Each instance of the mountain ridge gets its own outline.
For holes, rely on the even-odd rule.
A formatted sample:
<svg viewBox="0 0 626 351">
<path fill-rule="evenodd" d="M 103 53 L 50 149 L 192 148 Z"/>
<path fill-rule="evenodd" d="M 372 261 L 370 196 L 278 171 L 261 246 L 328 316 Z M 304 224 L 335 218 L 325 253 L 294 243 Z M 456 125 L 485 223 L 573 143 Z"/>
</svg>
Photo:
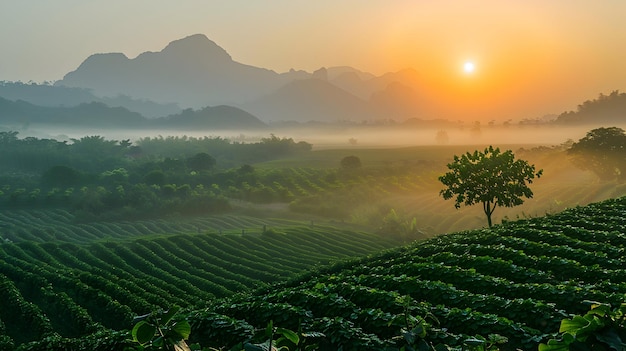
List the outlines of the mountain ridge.
<svg viewBox="0 0 626 351">
<path fill-rule="evenodd" d="M 205 107 L 199 110 L 186 109 L 179 113 L 165 117 L 149 119 L 136 112 L 131 111 L 123 107 L 111 107 L 101 102 L 82 103 L 76 106 L 68 107 L 61 106 L 55 107 L 39 106 L 22 100 L 14 101 L 0 97 L 0 126 L 9 127 L 35 125 L 51 125 L 75 127 L 145 129 L 196 130 L 246 130 L 267 128 L 266 124 L 253 115 L 237 107 L 223 105 L 211 107 Z"/>
<path fill-rule="evenodd" d="M 277 100 L 278 91 L 296 81 L 323 77 L 329 84 L 325 86 L 326 92 L 320 94 L 327 95 L 340 89 L 351 95 L 339 92 L 343 99 L 336 99 L 333 106 L 339 110 L 330 112 L 331 118 L 321 115 L 313 115 L 311 111 L 323 109 L 319 107 L 310 109 L 319 98 L 311 95 L 304 105 L 309 106 L 309 112 L 303 113 L 299 123 L 313 119 L 325 121 L 348 115 L 354 120 L 369 120 L 373 118 L 387 118 L 394 112 L 379 106 L 370 111 L 363 109 L 351 96 L 364 101 L 366 106 L 373 93 L 385 90 L 389 84 L 413 82 L 409 77 L 406 70 L 388 73 L 379 77 L 348 66 L 324 68 L 312 73 L 294 69 L 282 73 L 237 62 L 222 48 L 203 34 L 195 34 L 171 42 L 159 52 L 145 52 L 131 59 L 120 53 L 90 55 L 76 70 L 68 73 L 54 85 L 89 89 L 97 96 L 110 96 L 125 95 L 138 99 L 146 99 L 161 103 L 176 103 L 183 108 L 201 108 L 206 106 L 227 105 L 243 107 L 255 116 L 268 116 L 266 120 L 287 119 L 284 111 L 293 109 L 293 102 L 288 100 Z M 415 117 L 419 115 L 419 106 L 413 104 L 405 117 Z M 260 100 L 272 98 L 274 106 Z M 253 106 L 263 106 L 256 111 Z"/>
<path fill-rule="evenodd" d="M 159 52 L 144 52 L 131 60 L 122 54 L 100 54 L 92 55 L 75 70 L 67 74 L 54 84 L 72 87 L 90 88 L 96 95 L 102 96 L 123 94 L 138 98 L 145 98 L 163 103 L 178 103 L 183 107 L 199 108 L 206 106 L 224 104 L 233 104 L 233 97 L 237 96 L 241 99 L 251 99 L 281 85 L 285 79 L 276 72 L 239 63 L 233 60 L 227 52 L 205 36 L 197 34 L 172 42 Z"/>
</svg>

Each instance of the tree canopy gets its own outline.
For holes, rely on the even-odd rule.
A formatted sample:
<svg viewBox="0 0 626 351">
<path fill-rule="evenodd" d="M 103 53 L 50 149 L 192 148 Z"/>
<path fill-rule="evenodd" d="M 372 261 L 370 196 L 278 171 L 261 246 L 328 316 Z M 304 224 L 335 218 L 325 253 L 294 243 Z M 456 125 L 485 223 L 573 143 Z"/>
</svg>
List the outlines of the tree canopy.
<svg viewBox="0 0 626 351">
<path fill-rule="evenodd" d="M 451 170 L 438 178 L 447 188 L 440 191 L 440 195 L 447 200 L 455 197 L 455 208 L 460 208 L 461 204 L 470 206 L 480 202 L 483 206 L 483 210 L 487 217 L 489 227 L 492 226 L 492 214 L 497 206 L 512 207 L 523 203 L 523 197 L 532 198 L 533 193 L 527 184 L 531 184 L 535 177 L 539 178 L 544 170 L 535 171 L 535 167 L 524 160 L 516 160 L 511 149 L 501 153 L 500 148 L 490 146 L 481 153 L 477 150 L 472 153 L 468 152 L 460 156 L 454 156 L 454 161 L 446 166 Z"/>
<path fill-rule="evenodd" d="M 216 160 L 210 155 L 204 152 L 200 152 L 191 157 L 186 160 L 188 167 L 194 171 L 198 171 L 209 170 L 213 168 L 216 164 Z"/>
<path fill-rule="evenodd" d="M 359 157 L 352 155 L 351 156 L 347 156 L 341 159 L 340 164 L 342 169 L 356 169 L 361 167 L 361 161 Z"/>
<path fill-rule="evenodd" d="M 589 131 L 586 135 L 577 142 L 573 143 L 567 153 L 571 156 L 574 164 L 581 169 L 593 171 L 601 180 L 611 180 L 615 179 L 619 181 L 626 181 L 626 135 L 623 129 L 616 127 L 609 127 L 607 128 L 599 128 Z"/>
</svg>

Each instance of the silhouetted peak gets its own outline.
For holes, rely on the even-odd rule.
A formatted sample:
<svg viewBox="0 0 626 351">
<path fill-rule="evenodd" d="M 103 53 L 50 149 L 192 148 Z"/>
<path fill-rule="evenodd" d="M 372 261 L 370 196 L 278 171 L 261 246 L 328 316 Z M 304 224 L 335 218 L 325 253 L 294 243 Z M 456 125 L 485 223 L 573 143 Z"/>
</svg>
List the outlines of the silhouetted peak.
<svg viewBox="0 0 626 351">
<path fill-rule="evenodd" d="M 181 39 L 170 42 L 162 51 L 162 53 L 167 54 L 187 56 L 199 56 L 206 59 L 215 60 L 232 61 L 231 57 L 225 50 L 202 34 L 195 34 Z"/>
<path fill-rule="evenodd" d="M 383 91 L 395 93 L 403 93 L 407 94 L 412 93 L 415 91 L 411 87 L 399 82 L 395 81 L 393 81 L 387 85 Z"/>
<path fill-rule="evenodd" d="M 416 70 L 412 68 L 405 68 L 395 72 L 386 73 L 384 76 L 391 76 L 402 77 L 404 81 L 410 81 L 417 82 L 421 80 L 421 76 L 419 72 Z"/>
<path fill-rule="evenodd" d="M 89 56 L 79 67 L 78 69 L 92 66 L 95 67 L 101 67 L 108 68 L 112 66 L 129 60 L 127 56 L 122 53 L 99 53 Z"/>
<path fill-rule="evenodd" d="M 340 74 L 332 80 L 335 82 L 353 84 L 357 84 L 362 83 L 362 79 L 360 77 L 356 72 L 351 71 L 349 72 L 345 72 Z"/>
<path fill-rule="evenodd" d="M 373 74 L 361 71 L 355 68 L 348 66 L 336 66 L 327 68 L 328 74 L 328 78 L 331 80 L 337 79 L 340 76 L 347 73 L 352 73 L 358 76 L 359 80 L 363 81 L 375 78 Z"/>
<path fill-rule="evenodd" d="M 324 67 L 321 68 L 313 72 L 312 77 L 312 78 L 327 81 L 328 79 L 328 72 L 326 68 Z"/>
</svg>

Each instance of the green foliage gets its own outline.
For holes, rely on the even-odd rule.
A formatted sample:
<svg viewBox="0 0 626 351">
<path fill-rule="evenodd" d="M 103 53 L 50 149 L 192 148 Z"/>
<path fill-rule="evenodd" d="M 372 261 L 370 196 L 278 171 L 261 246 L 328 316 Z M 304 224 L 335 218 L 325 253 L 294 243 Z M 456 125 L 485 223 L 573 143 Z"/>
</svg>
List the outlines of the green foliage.
<svg viewBox="0 0 626 351">
<path fill-rule="evenodd" d="M 42 211 L 29 216 L 14 216 L 12 220 L 34 221 L 34 227 L 52 226 L 54 231 L 24 232 L 20 243 L 0 243 L 0 297 L 8 304 L 0 304 L 0 321 L 12 321 L 5 330 L 0 329 L 0 335 L 7 335 L 17 347 L 40 340 L 48 335 L 59 335 L 65 338 L 82 338 L 100 329 L 126 329 L 134 316 L 164 305 L 176 305 L 185 308 L 202 308 L 218 297 L 227 297 L 286 279 L 311 267 L 348 257 L 360 256 L 390 247 L 395 244 L 368 233 L 347 232 L 336 228 L 303 226 L 293 227 L 293 221 L 264 221 L 252 218 L 229 216 L 174 222 L 158 220 L 133 223 L 93 223 L 89 225 L 74 225 L 57 221 L 64 213 Z M 197 336 L 192 342 L 213 347 L 228 345 L 251 339 L 254 327 L 229 317 L 213 314 L 199 314 L 189 320 Z M 257 314 L 263 321 L 274 320 L 278 325 L 297 330 L 297 325 L 289 325 L 269 307 L 266 313 Z M 198 234 L 195 226 L 224 227 L 224 234 Z M 275 224 L 277 229 L 268 229 L 267 235 L 259 235 L 264 223 Z M 238 235 L 244 226 L 255 226 L 257 231 L 247 228 L 245 236 Z M 220 340 L 223 344 L 209 343 L 211 339 Z M 142 239 L 131 241 L 132 235 Z M 9 219 L 3 212 L 0 218 Z M 186 234 L 172 235 L 173 231 Z M 80 244 L 68 244 L 70 240 Z M 191 235 L 189 226 L 194 226 Z"/>
<path fill-rule="evenodd" d="M 181 310 L 177 307 L 173 307 L 166 311 L 160 311 L 137 317 L 136 322 L 131 332 L 132 339 L 140 345 L 139 350 L 187 351 L 191 350 L 185 341 L 189 338 L 191 331 L 191 325 L 185 320 L 174 320 L 175 315 Z"/>
<path fill-rule="evenodd" d="M 250 294 L 237 294 L 225 299 L 198 298 L 207 287 L 196 277 L 218 270 L 217 262 L 228 256 L 235 259 L 220 266 L 240 269 L 258 267 L 256 274 L 261 275 L 304 264 L 300 261 L 287 261 L 280 247 L 312 265 L 319 259 L 312 257 L 317 253 L 351 243 L 356 246 L 354 233 L 337 230 L 327 236 L 301 227 L 300 246 L 293 246 L 293 231 L 284 229 L 285 235 L 252 236 L 206 235 L 183 236 L 123 243 L 100 243 L 87 247 L 29 243 L 0 245 L 0 272 L 13 282 L 4 285 L 5 300 L 26 301 L 41 286 L 72 291 L 71 297 L 82 303 L 94 300 L 93 306 L 108 306 L 106 311 L 94 315 L 93 321 L 104 320 L 103 315 L 124 315 L 115 300 L 148 309 L 152 300 L 191 308 L 190 300 L 202 309 L 182 316 L 191 326 L 189 344 L 216 349 L 241 351 L 245 342 L 262 345 L 271 338 L 273 347 L 281 336 L 277 327 L 295 331 L 301 343 L 285 345 L 291 349 L 316 344 L 319 351 L 352 350 L 366 351 L 431 350 L 536 350 L 540 342 L 558 338 L 554 334 L 565 317 L 569 334 L 574 328 L 602 333 L 602 325 L 622 325 L 623 305 L 614 311 L 601 306 L 594 309 L 588 324 L 579 324 L 588 308 L 579 303 L 584 300 L 603 301 L 614 306 L 622 304 L 626 290 L 623 253 L 626 247 L 623 220 L 626 209 L 626 197 L 569 210 L 552 216 L 524 220 L 486 229 L 449 234 L 359 259 L 317 269 L 284 283 L 265 286 Z M 119 350 L 124 343 L 111 332 L 106 337 L 100 332 L 99 345 L 92 336 L 70 340 L 53 337 L 27 344 L 17 343 L 20 350 L 73 350 L 67 345 L 82 345 L 82 349 Z M 11 308 L 13 318 L 0 315 L 0 320 L 11 320 L 18 324 L 36 320 L 44 331 L 56 322 L 25 303 L 0 304 L 0 310 Z M 62 270 L 60 262 L 72 262 L 76 269 Z M 263 263 L 249 263 L 252 256 L 267 257 Z M 259 250 L 252 242 L 264 243 L 269 251 Z M 273 321 L 274 334 L 267 333 L 267 321 Z M 597 339 L 598 345 L 608 342 L 590 335 L 585 342 Z M 120 263 L 107 274 L 105 264 Z M 15 335 L 12 325 L 7 325 L 8 336 Z M 203 256 L 203 252 L 214 252 L 213 257 Z M 265 275 L 271 282 L 276 276 Z M 71 277 L 81 277 L 79 283 Z"/>
<path fill-rule="evenodd" d="M 341 159 L 340 164 L 341 168 L 346 170 L 353 169 L 357 169 L 361 167 L 361 161 L 359 157 L 352 155 L 351 156 L 347 156 Z"/>
<path fill-rule="evenodd" d="M 497 206 L 512 207 L 523 203 L 522 197 L 532 198 L 534 192 L 526 185 L 532 183 L 535 177 L 539 178 L 543 174 L 542 169 L 535 173 L 535 166 L 523 160 L 515 160 L 512 150 L 501 152 L 499 148 L 494 149 L 491 145 L 482 152 L 476 151 L 472 153 L 468 152 L 460 157 L 455 155 L 454 161 L 446 166 L 451 170 L 438 178 L 447 187 L 440 191 L 440 195 L 447 200 L 455 197 L 455 207 L 459 208 L 462 204 L 469 206 L 479 203 L 483 205 L 483 210 L 487 218 L 489 227 L 493 226 L 491 216 Z"/>
<path fill-rule="evenodd" d="M 204 171 L 212 169 L 216 165 L 216 160 L 210 155 L 204 152 L 202 152 L 194 155 L 186 160 L 187 167 L 194 171 Z"/>
<path fill-rule="evenodd" d="M 603 181 L 611 180 L 626 181 L 626 134 L 623 129 L 616 127 L 610 127 L 608 128 L 599 128 L 589 131 L 586 135 L 578 141 L 572 144 L 568 151 L 575 165 L 581 169 L 594 172 Z"/>
<path fill-rule="evenodd" d="M 381 234 L 396 238 L 405 243 L 415 240 L 425 238 L 426 236 L 418 227 L 416 218 L 414 217 L 410 219 L 405 218 L 405 216 L 398 214 L 395 209 L 390 209 L 388 213 L 382 218 L 382 223 L 377 232 Z"/>
<path fill-rule="evenodd" d="M 42 184 L 49 187 L 61 187 L 66 188 L 72 186 L 81 185 L 82 183 L 83 176 L 80 171 L 67 166 L 58 165 L 52 167 L 44 172 L 42 175 Z"/>
<path fill-rule="evenodd" d="M 165 173 L 161 170 L 152 170 L 143 176 L 143 182 L 148 185 L 156 185 L 160 186 L 165 184 L 166 178 L 166 177 Z"/>
<path fill-rule="evenodd" d="M 626 349 L 626 303 L 623 303 L 613 309 L 610 304 L 586 301 L 591 305 L 590 310 L 584 315 L 575 315 L 571 318 L 563 319 L 560 326 L 558 338 L 550 340 L 546 343 L 539 344 L 539 351 L 582 350 L 622 350 Z"/>
<path fill-rule="evenodd" d="M 270 321 L 265 328 L 250 341 L 242 344 L 245 351 L 265 351 L 263 350 L 282 351 L 309 350 L 314 350 L 317 345 L 308 345 L 307 348 L 299 348 L 301 339 L 299 334 L 291 330 L 279 327 L 275 327 L 273 321 Z"/>
<path fill-rule="evenodd" d="M 101 173 L 100 176 L 105 184 L 109 184 L 113 186 L 117 186 L 121 184 L 127 184 L 129 177 L 129 173 L 126 169 L 122 168 L 116 168 L 118 169 L 109 170 Z"/>
<path fill-rule="evenodd" d="M 396 317 L 405 324 L 400 330 L 400 335 L 395 337 L 396 345 L 392 348 L 386 349 L 389 351 L 395 350 L 402 351 L 426 351 L 449 350 L 453 349 L 472 351 L 499 351 L 499 345 L 508 343 L 507 338 L 497 334 L 491 334 L 486 337 L 479 335 L 472 337 L 464 338 L 461 343 L 460 347 L 452 348 L 448 345 L 441 343 L 434 345 L 432 340 L 451 338 L 455 337 L 448 334 L 446 330 L 435 326 L 441 324 L 436 316 L 430 313 L 426 313 L 425 317 L 420 317 L 412 315 L 411 305 L 414 302 L 410 296 L 405 296 L 398 298 L 404 307 L 404 312 Z"/>
</svg>

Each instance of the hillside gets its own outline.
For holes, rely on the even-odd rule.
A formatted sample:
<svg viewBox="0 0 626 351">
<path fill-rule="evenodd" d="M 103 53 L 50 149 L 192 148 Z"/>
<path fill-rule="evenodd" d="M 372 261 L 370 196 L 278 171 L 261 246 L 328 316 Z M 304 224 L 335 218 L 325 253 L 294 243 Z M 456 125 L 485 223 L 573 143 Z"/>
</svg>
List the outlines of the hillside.
<svg viewBox="0 0 626 351">
<path fill-rule="evenodd" d="M 77 231 L 90 238 L 77 237 L 62 231 L 60 226 L 40 226 L 32 231 L 31 240 L 16 243 L 4 242 L 0 244 L 0 328 L 0 350 L 12 350 L 16 346 L 46 338 L 77 337 L 106 329 L 127 329 L 134 316 L 150 312 L 160 307 L 174 305 L 190 308 L 200 308 L 216 298 L 228 296 L 289 278 L 310 268 L 350 257 L 361 256 L 395 246 L 397 242 L 366 233 L 349 232 L 334 228 L 285 225 L 262 231 L 263 225 L 257 220 L 243 217 L 233 218 L 225 217 L 211 219 L 214 230 L 197 232 L 196 223 L 172 223 L 146 222 L 129 225 L 110 225 L 93 223 Z M 42 232 L 46 231 L 59 239 L 49 242 Z M 38 213 L 54 221 L 58 213 Z M 16 213 L 13 223 L 29 220 Z M 163 230 L 173 233 L 180 232 L 184 234 L 165 234 Z M 101 234 L 111 231 L 116 232 L 112 235 Z M 252 226 L 257 226 L 257 230 L 247 230 Z M 263 221 L 272 224 L 281 221 Z M 233 227 L 243 228 L 233 232 Z M 5 215 L 3 223 L 9 222 Z"/>
<path fill-rule="evenodd" d="M 366 119 L 373 116 L 366 102 L 326 81 L 319 79 L 305 79 L 289 83 L 272 93 L 252 103 L 244 105 L 245 109 L 252 111 L 263 120 L 286 121 L 314 121 L 335 122 Z"/>
<path fill-rule="evenodd" d="M 0 97 L 9 100 L 16 101 L 21 100 L 34 105 L 49 107 L 70 107 L 93 102 L 100 102 L 112 107 L 123 107 L 129 110 L 140 114 L 146 117 L 151 118 L 161 117 L 178 113 L 182 110 L 175 104 L 161 104 L 151 101 L 143 99 L 133 99 L 128 96 L 120 95 L 113 97 L 96 97 L 89 89 L 67 87 L 58 85 L 41 84 L 0 81 Z"/>
<path fill-rule="evenodd" d="M 621 93 L 617 90 L 611 92 L 609 95 L 599 94 L 598 98 L 591 100 L 587 100 L 577 106 L 576 111 L 569 111 L 561 113 L 556 119 L 554 123 L 565 124 L 577 124 L 600 125 L 624 125 L 626 122 L 626 93 Z"/>
<path fill-rule="evenodd" d="M 101 102 L 82 103 L 72 107 L 54 106 L 39 106 L 22 100 L 14 101 L 0 97 L 0 126 L 12 128 L 33 125 L 45 128 L 51 126 L 55 128 L 82 127 L 117 129 L 130 128 L 138 130 L 164 129 L 181 131 L 214 130 L 253 130 L 265 129 L 267 125 L 251 114 L 236 107 L 226 106 L 205 107 L 199 110 L 186 109 L 178 113 L 163 117 L 149 119 L 124 107 L 111 107 Z"/>
<path fill-rule="evenodd" d="M 151 128 L 160 128 L 184 130 L 204 130 L 208 129 L 227 130 L 263 130 L 268 126 L 256 117 L 249 113 L 236 107 L 221 105 L 222 106 L 207 107 L 194 111 L 190 109 L 186 109 L 179 114 L 169 116 L 169 117 L 152 120 Z"/>
<path fill-rule="evenodd" d="M 253 328 L 263 328 L 272 319 L 276 326 L 309 332 L 320 350 L 398 350 L 402 345 L 401 330 L 411 318 L 406 316 L 423 317 L 432 326 L 424 340 L 432 344 L 462 345 L 464 341 L 476 343 L 488 339 L 490 334 L 500 334 L 508 341 L 497 346 L 502 350 L 536 350 L 539 342 L 545 341 L 558 331 L 560 321 L 569 316 L 586 312 L 589 307 L 582 302 L 588 300 L 617 304 L 623 302 L 626 291 L 626 264 L 623 253 L 626 248 L 626 196 L 564 211 L 559 214 L 507 223 L 488 229 L 469 231 L 445 235 L 350 262 L 345 262 L 311 272 L 285 283 L 259 289 L 255 293 L 212 302 L 206 309 L 187 313 L 186 318 L 192 325 L 191 343 L 217 347 L 226 346 L 252 338 Z M 47 351 L 81 346 L 93 349 L 119 349 L 128 342 L 128 332 L 99 334 L 78 340 L 51 339 L 46 342 Z"/>
</svg>

